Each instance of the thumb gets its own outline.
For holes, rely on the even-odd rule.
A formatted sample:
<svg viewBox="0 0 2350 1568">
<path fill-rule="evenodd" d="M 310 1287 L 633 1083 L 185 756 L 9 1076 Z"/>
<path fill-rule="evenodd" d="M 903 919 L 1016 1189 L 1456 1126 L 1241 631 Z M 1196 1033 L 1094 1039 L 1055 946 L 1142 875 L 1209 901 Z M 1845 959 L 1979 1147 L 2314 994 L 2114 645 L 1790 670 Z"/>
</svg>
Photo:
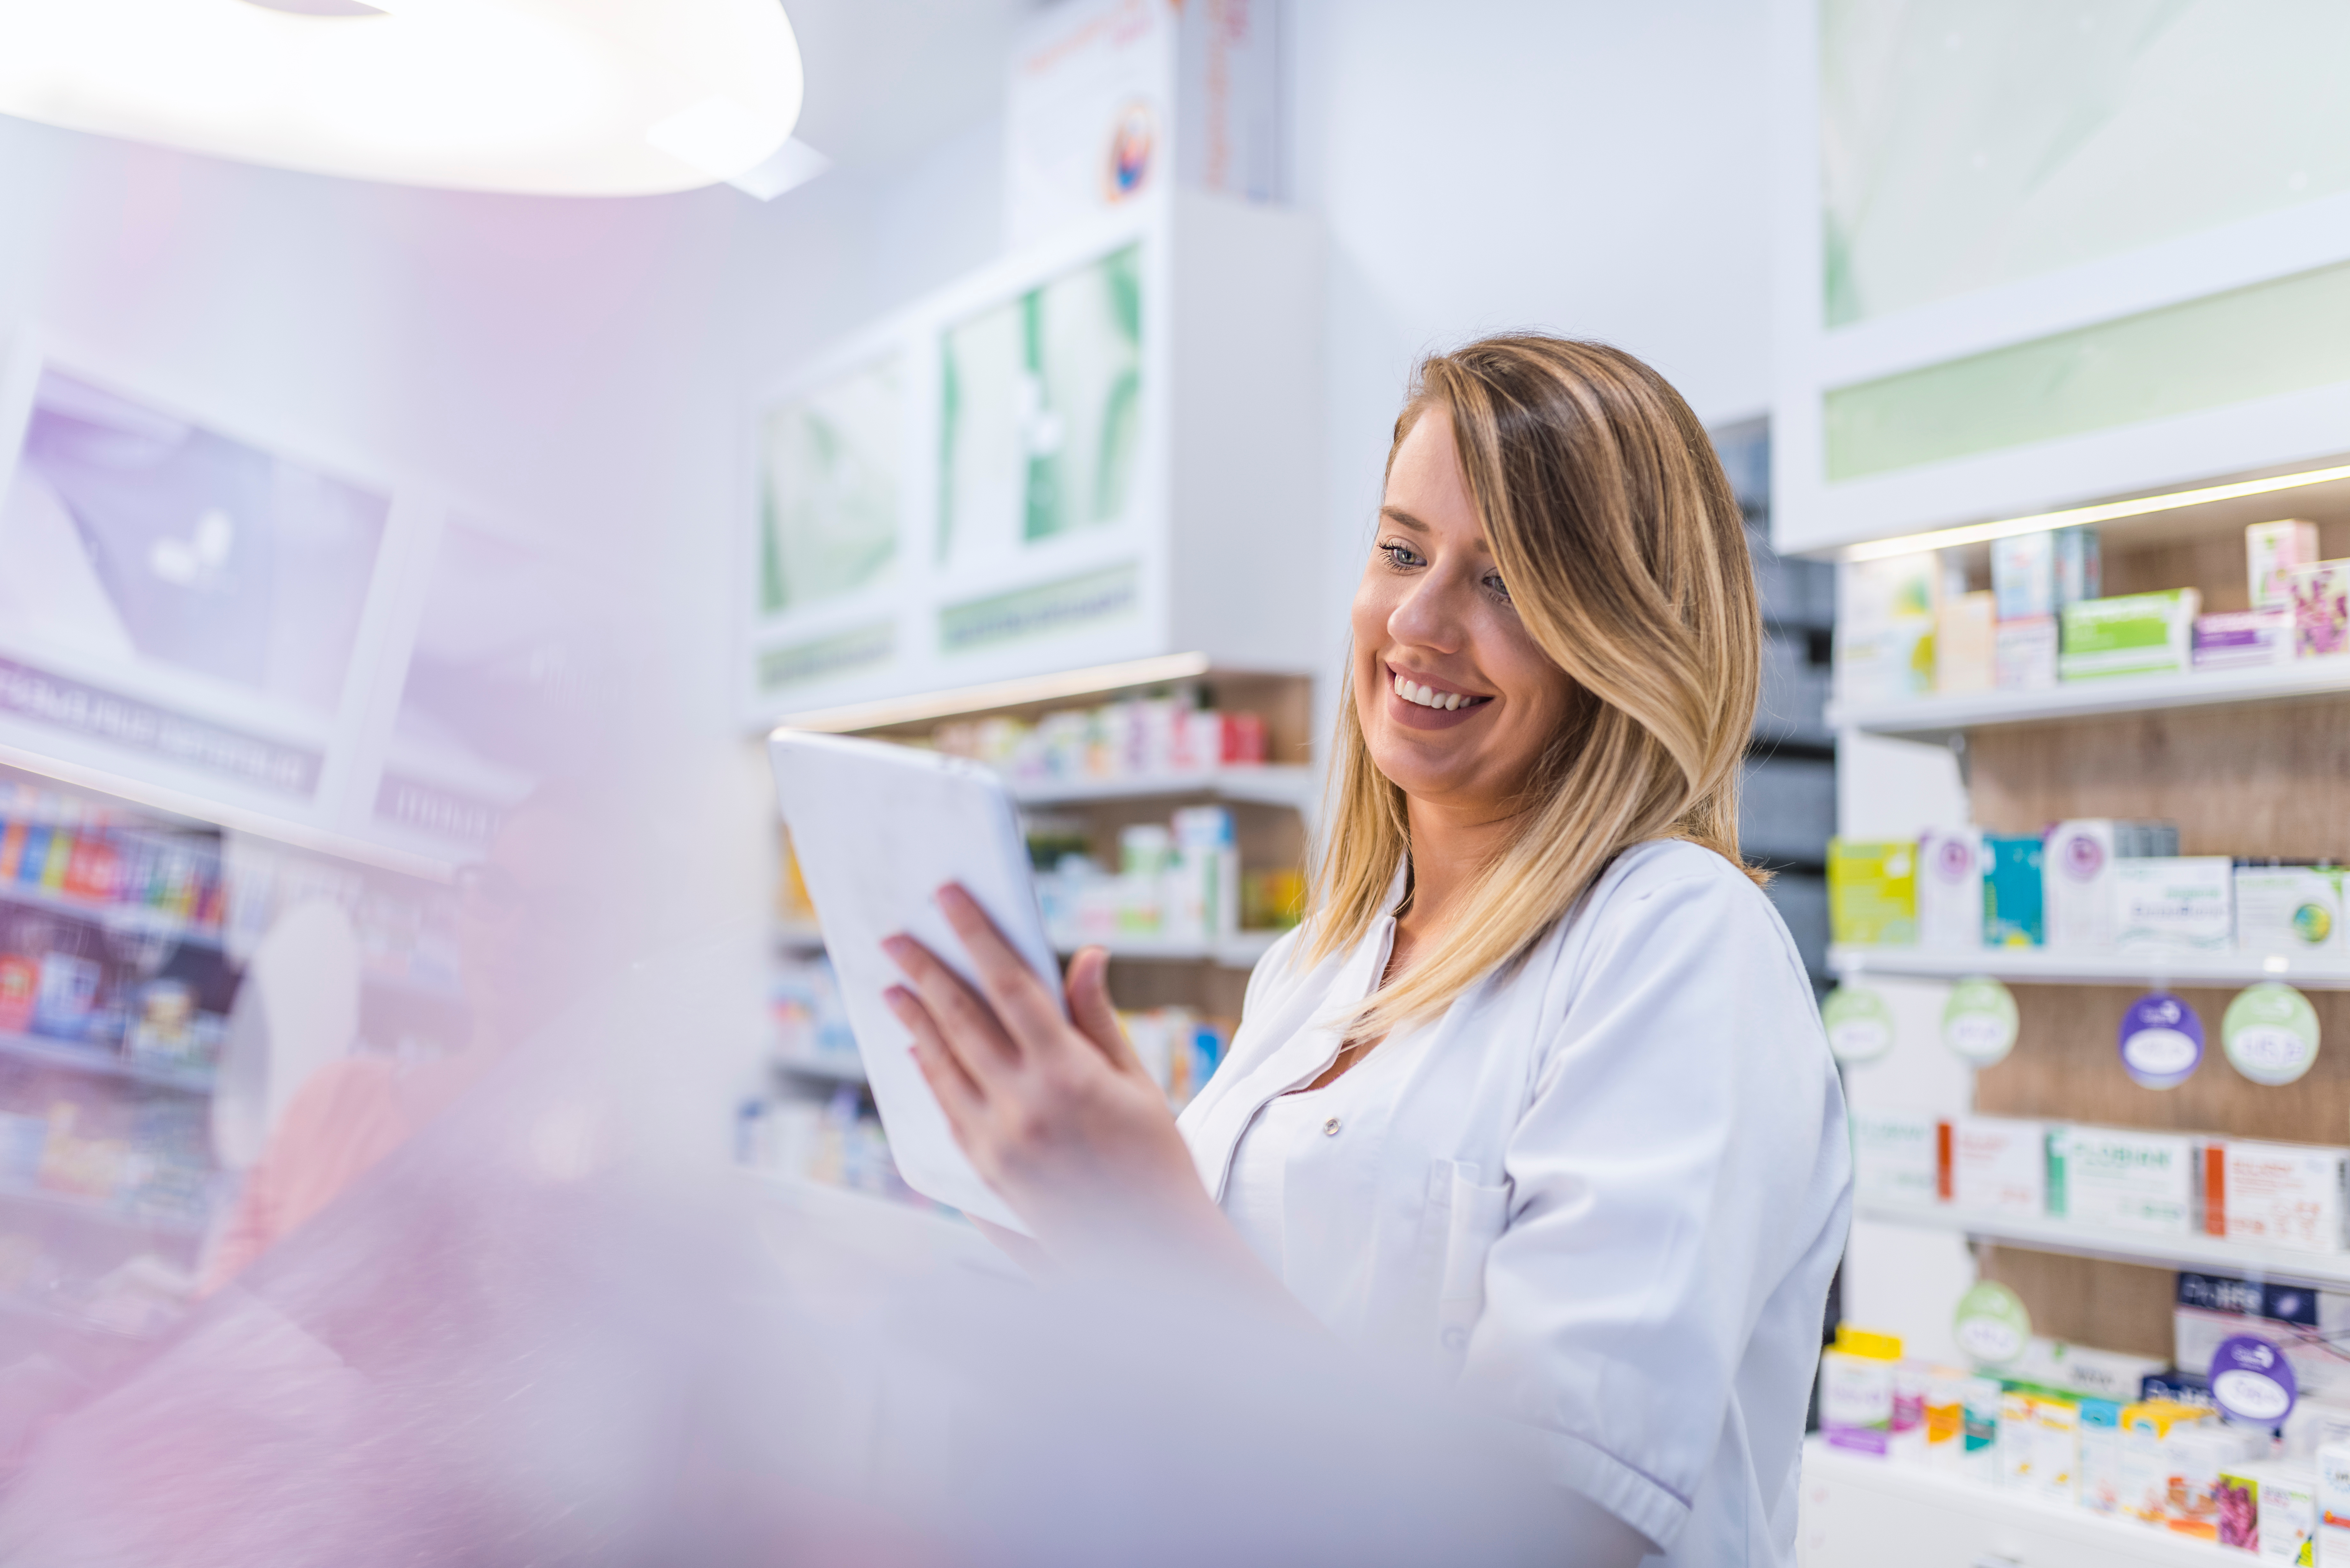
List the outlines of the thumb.
<svg viewBox="0 0 2350 1568">
<path fill-rule="evenodd" d="M 1072 961 L 1066 975 L 1066 999 L 1072 1023 L 1121 1068 L 1140 1068 L 1139 1061 L 1119 1025 L 1107 986 L 1108 953 L 1099 946 L 1082 949 Z"/>
</svg>

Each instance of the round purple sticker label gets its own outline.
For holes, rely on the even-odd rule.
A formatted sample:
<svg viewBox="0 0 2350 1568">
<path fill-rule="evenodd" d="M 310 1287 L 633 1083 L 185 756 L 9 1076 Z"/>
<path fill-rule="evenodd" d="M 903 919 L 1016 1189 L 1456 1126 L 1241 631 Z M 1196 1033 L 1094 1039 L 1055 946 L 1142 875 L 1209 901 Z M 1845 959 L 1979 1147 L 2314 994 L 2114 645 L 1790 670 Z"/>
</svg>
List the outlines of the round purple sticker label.
<svg viewBox="0 0 2350 1568">
<path fill-rule="evenodd" d="M 2107 854 L 2099 840 L 2088 833 L 2077 831 L 2065 836 L 2057 857 L 2059 867 L 2074 879 L 2085 882 L 2094 879 L 2105 864 Z"/>
<path fill-rule="evenodd" d="M 1960 883 L 1978 874 L 1978 854 L 1972 843 L 1964 838 L 1950 836 L 1940 839 L 1936 855 L 1936 870 L 1946 882 Z"/>
<path fill-rule="evenodd" d="M 2210 1363 L 2209 1379 L 2213 1398 L 2226 1417 L 2255 1425 L 2273 1426 L 2282 1422 L 2297 1398 L 2297 1381 L 2291 1364 L 2273 1343 L 2259 1336 L 2245 1334 L 2228 1337 L 2218 1347 Z"/>
<path fill-rule="evenodd" d="M 2140 1086 L 2165 1090 L 2185 1082 L 2200 1066 L 2206 1036 L 2199 1016 L 2184 1000 L 2166 992 L 2152 992 L 2137 1000 L 2125 1013 L 2118 1033 L 2118 1050 L 2126 1072 Z"/>
</svg>

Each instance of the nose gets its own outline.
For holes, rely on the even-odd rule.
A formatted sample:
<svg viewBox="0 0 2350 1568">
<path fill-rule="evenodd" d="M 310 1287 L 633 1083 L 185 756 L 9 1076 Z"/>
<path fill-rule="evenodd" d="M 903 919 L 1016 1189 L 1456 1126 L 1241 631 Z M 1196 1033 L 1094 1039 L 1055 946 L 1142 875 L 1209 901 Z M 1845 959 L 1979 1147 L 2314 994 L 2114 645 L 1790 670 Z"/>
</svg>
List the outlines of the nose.
<svg viewBox="0 0 2350 1568">
<path fill-rule="evenodd" d="M 1398 643 L 1447 653 L 1457 652 L 1466 639 L 1466 607 L 1451 573 L 1430 572 L 1409 582 L 1401 600 L 1391 612 L 1387 625 L 1390 637 Z"/>
</svg>

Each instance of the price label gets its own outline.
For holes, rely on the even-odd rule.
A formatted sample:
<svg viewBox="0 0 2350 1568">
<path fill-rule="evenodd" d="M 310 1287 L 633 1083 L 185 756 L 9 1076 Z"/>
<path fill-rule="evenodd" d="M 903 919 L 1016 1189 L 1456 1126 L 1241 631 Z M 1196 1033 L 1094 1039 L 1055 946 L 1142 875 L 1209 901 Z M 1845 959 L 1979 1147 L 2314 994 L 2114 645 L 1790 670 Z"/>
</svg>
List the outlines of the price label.
<svg viewBox="0 0 2350 1568">
<path fill-rule="evenodd" d="M 1960 1297 L 1953 1320 L 1954 1336 L 1961 1349 L 1978 1364 L 1995 1366 L 2009 1363 L 2022 1354 L 2032 1334 L 2028 1311 L 2012 1290 L 1994 1282 L 1980 1282 Z"/>
<path fill-rule="evenodd" d="M 2204 1031 L 2199 1016 L 2184 1000 L 2162 992 L 2138 998 L 2126 1012 L 2120 1025 L 2118 1049 L 2126 1073 L 2141 1086 L 2166 1090 L 2185 1082 L 2199 1067 L 2204 1053 Z"/>
<path fill-rule="evenodd" d="M 2248 988 L 2234 997 L 2222 1019 L 2223 1049 L 2231 1065 L 2245 1077 L 2263 1085 L 2277 1086 L 2295 1082 L 2313 1066 L 2319 1048 L 2319 1023 L 2314 1008 L 2300 992 L 2279 982 L 2263 982 Z"/>
<path fill-rule="evenodd" d="M 1822 1016 L 1832 1054 L 1846 1064 L 1868 1063 L 1888 1054 L 1895 1041 L 1893 1014 L 1881 994 L 1865 988 L 1840 986 L 1829 993 L 1822 1007 Z"/>
<path fill-rule="evenodd" d="M 2008 1055 L 2017 1042 L 2018 1013 L 2013 996 L 2003 983 L 1985 976 L 1962 980 L 1953 987 L 1942 1016 L 1942 1037 L 1948 1048 L 1977 1067 L 1991 1065 Z"/>
<path fill-rule="evenodd" d="M 2297 1380 L 2290 1362 L 2274 1344 L 2258 1335 L 2233 1335 L 2220 1342 L 2209 1368 L 2209 1382 L 2214 1400 L 2226 1417 L 2254 1425 L 2273 1426 L 2283 1421 L 2297 1400 Z"/>
</svg>

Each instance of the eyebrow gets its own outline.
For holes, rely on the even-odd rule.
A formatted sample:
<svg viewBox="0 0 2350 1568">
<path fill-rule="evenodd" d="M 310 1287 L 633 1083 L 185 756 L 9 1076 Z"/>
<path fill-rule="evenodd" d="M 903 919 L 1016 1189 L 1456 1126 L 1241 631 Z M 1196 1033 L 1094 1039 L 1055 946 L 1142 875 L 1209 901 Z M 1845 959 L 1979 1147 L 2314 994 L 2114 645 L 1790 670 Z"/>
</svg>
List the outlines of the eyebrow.
<svg viewBox="0 0 2350 1568">
<path fill-rule="evenodd" d="M 1432 536 L 1435 531 L 1430 525 L 1400 508 L 1390 505 L 1383 505 L 1380 510 L 1380 515 L 1402 527 L 1425 536 Z M 1475 547 L 1492 555 L 1490 543 L 1481 535 L 1475 542 Z"/>
</svg>

